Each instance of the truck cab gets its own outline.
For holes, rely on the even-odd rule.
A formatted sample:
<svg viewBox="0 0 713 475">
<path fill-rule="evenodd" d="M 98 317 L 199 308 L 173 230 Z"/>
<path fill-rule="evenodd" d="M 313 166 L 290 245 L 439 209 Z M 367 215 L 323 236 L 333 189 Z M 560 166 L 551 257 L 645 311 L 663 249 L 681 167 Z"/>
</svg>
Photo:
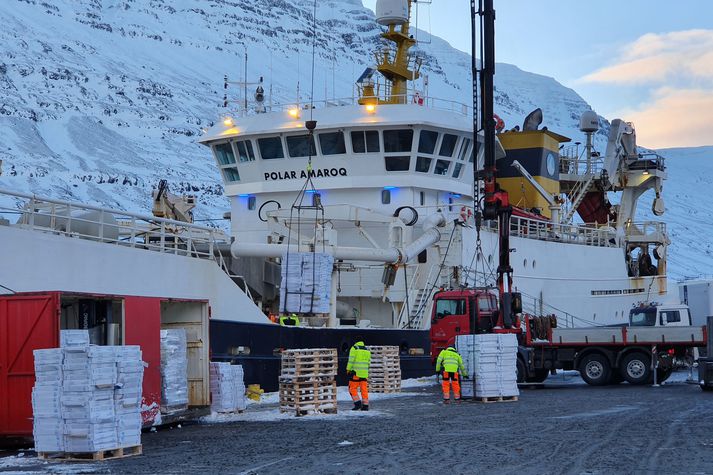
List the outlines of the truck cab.
<svg viewBox="0 0 713 475">
<path fill-rule="evenodd" d="M 440 351 L 453 344 L 457 335 L 484 333 L 490 333 L 498 321 L 498 303 L 497 294 L 491 289 L 464 289 L 462 290 L 446 290 L 437 292 L 433 298 L 433 307 L 431 317 L 431 355 L 434 362 Z"/>
<path fill-rule="evenodd" d="M 661 305 L 652 304 L 648 305 L 642 305 L 631 309 L 629 317 L 629 327 L 684 327 L 691 326 L 692 322 L 688 306 L 683 304 L 671 304 Z"/>
</svg>

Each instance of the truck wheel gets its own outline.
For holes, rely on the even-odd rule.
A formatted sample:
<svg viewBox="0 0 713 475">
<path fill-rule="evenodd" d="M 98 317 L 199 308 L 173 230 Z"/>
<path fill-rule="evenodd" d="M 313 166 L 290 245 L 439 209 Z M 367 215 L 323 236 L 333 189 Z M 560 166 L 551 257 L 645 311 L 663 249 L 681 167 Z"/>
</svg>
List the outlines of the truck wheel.
<svg viewBox="0 0 713 475">
<path fill-rule="evenodd" d="M 526 373 L 525 366 L 523 362 L 520 358 L 517 358 L 516 366 L 517 374 L 517 383 L 520 384 L 525 383 L 525 377 Z"/>
<path fill-rule="evenodd" d="M 713 386 L 708 386 L 704 384 L 701 384 L 700 386 L 703 391 L 713 391 Z"/>
<path fill-rule="evenodd" d="M 607 385 L 610 379 L 611 370 L 609 362 L 607 358 L 600 354 L 590 354 L 583 358 L 579 365 L 579 371 L 581 376 L 587 384 L 598 386 Z"/>
<path fill-rule="evenodd" d="M 640 385 L 649 383 L 652 381 L 651 360 L 649 356 L 643 353 L 638 352 L 634 352 L 625 357 L 621 365 L 621 373 L 625 380 L 631 384 L 636 385 Z"/>
</svg>

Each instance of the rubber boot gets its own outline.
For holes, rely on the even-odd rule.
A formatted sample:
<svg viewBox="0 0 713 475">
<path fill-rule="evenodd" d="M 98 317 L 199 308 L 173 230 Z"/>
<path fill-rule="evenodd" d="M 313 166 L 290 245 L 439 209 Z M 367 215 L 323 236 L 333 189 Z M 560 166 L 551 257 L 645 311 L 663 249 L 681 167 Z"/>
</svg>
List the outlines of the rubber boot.
<svg viewBox="0 0 713 475">
<path fill-rule="evenodd" d="M 450 400 L 449 399 L 445 399 L 444 398 L 443 403 L 447 405 L 448 404 L 450 404 Z"/>
<path fill-rule="evenodd" d="M 365 404 L 361 405 L 361 410 L 363 411 L 367 411 L 369 410 L 369 406 L 368 404 Z"/>
<path fill-rule="evenodd" d="M 362 404 L 361 400 L 356 400 L 358 401 L 354 401 L 354 406 L 352 409 L 353 411 L 357 411 L 361 409 L 362 409 Z"/>
</svg>

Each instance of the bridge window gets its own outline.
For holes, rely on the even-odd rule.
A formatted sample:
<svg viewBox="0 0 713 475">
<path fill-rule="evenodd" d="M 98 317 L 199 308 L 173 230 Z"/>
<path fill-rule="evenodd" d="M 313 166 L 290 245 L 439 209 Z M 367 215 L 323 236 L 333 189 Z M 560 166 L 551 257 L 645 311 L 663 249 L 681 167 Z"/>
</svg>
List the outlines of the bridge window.
<svg viewBox="0 0 713 475">
<path fill-rule="evenodd" d="M 471 141 L 472 140 L 468 138 L 464 138 L 461 145 L 459 154 L 458 159 L 462 161 L 465 160 Z"/>
<path fill-rule="evenodd" d="M 345 154 L 346 150 L 344 136 L 343 132 L 331 132 L 329 133 L 320 133 L 319 136 L 320 147 L 323 155 Z"/>
<path fill-rule="evenodd" d="M 439 152 L 439 156 L 444 156 L 451 157 L 453 154 L 457 140 L 458 140 L 458 136 L 450 134 L 444 134 Z"/>
<path fill-rule="evenodd" d="M 240 181 L 240 177 L 237 168 L 231 167 L 227 167 L 229 168 L 223 168 L 222 170 L 223 176 L 225 180 L 227 183 Z"/>
<path fill-rule="evenodd" d="M 351 131 L 352 148 L 354 153 L 378 153 L 380 150 L 379 139 L 379 135 L 378 131 Z"/>
<path fill-rule="evenodd" d="M 236 163 L 234 153 L 232 147 L 229 143 L 222 143 L 214 146 L 214 151 L 218 161 L 220 165 L 225 165 L 232 164 Z"/>
<path fill-rule="evenodd" d="M 279 159 L 284 158 L 284 153 L 281 139 L 278 135 L 274 137 L 267 137 L 258 139 L 258 144 L 260 151 L 262 159 Z"/>
<path fill-rule="evenodd" d="M 413 137 L 413 129 L 402 129 L 400 130 L 387 130 L 383 132 L 384 146 L 384 152 L 410 152 L 412 147 Z"/>
<path fill-rule="evenodd" d="M 306 135 L 288 136 L 286 138 L 287 147 L 289 156 L 293 158 L 296 157 L 307 157 L 316 155 L 316 150 L 313 137 L 307 133 Z"/>
<path fill-rule="evenodd" d="M 434 170 L 434 174 L 441 175 L 447 175 L 450 163 L 450 161 L 444 160 L 440 160 L 440 159 L 436 161 L 435 169 Z"/>
<path fill-rule="evenodd" d="M 452 177 L 457 178 L 460 176 L 463 165 L 462 163 L 456 163 L 454 167 L 454 171 L 453 172 Z"/>
<path fill-rule="evenodd" d="M 434 153 L 437 140 L 438 136 L 438 132 L 426 130 L 420 130 L 419 142 L 418 151 L 420 153 L 432 154 Z"/>
<path fill-rule="evenodd" d="M 432 159 L 429 157 L 422 157 L 420 155 L 417 159 L 416 166 L 415 170 L 418 172 L 428 173 L 429 170 L 431 165 Z"/>
<path fill-rule="evenodd" d="M 410 167 L 410 156 L 389 156 L 385 158 L 385 165 L 387 171 L 408 171 Z"/>
<path fill-rule="evenodd" d="M 236 141 L 235 143 L 239 158 L 239 162 L 255 161 L 255 156 L 252 144 L 250 140 L 243 140 L 241 141 Z"/>
<path fill-rule="evenodd" d="M 440 319 L 450 315 L 464 315 L 466 306 L 465 305 L 465 299 L 455 299 L 451 300 L 443 299 L 441 300 L 437 300 L 436 307 L 436 318 Z"/>
</svg>

